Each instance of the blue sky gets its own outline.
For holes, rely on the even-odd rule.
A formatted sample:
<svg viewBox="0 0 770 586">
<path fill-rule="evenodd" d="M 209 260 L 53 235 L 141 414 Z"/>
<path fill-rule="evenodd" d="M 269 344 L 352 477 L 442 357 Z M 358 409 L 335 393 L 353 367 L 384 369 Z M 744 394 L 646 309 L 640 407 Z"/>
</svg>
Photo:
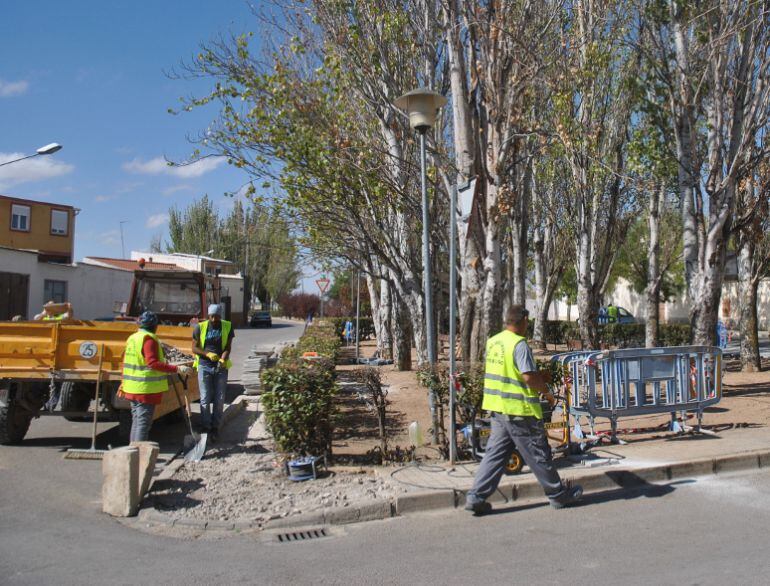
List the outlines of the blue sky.
<svg viewBox="0 0 770 586">
<path fill-rule="evenodd" d="M 180 96 L 205 93 L 211 82 L 170 80 L 164 73 L 197 52 L 199 45 L 220 33 L 252 31 L 259 33 L 258 24 L 244 0 L 178 0 L 122 2 L 47 0 L 5 3 L 0 28 L 0 162 L 34 152 L 39 147 L 54 141 L 65 147 L 57 153 L 0 168 L 0 194 L 72 205 L 81 209 L 76 226 L 75 256 L 121 256 L 120 221 L 124 221 L 125 251 L 147 248 L 153 235 L 166 232 L 167 212 L 171 205 L 185 206 L 206 192 L 224 212 L 233 202 L 222 194 L 238 190 L 248 179 L 243 172 L 230 167 L 222 160 L 208 159 L 198 166 L 176 169 L 165 166 L 164 157 L 182 161 L 194 149 L 186 138 L 205 128 L 217 112 L 213 108 L 176 116 L 167 113 L 168 108 L 178 106 Z"/>
</svg>

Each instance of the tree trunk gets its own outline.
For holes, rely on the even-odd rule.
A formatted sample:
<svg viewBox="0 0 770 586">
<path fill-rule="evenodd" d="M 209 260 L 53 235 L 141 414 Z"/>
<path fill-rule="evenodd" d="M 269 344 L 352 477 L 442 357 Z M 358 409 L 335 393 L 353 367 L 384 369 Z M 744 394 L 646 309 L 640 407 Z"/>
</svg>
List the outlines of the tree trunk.
<svg viewBox="0 0 770 586">
<path fill-rule="evenodd" d="M 654 347 L 658 345 L 660 288 L 659 257 L 660 246 L 659 239 L 660 213 L 663 206 L 665 194 L 665 184 L 661 183 L 657 192 L 650 196 L 650 205 L 648 222 L 649 230 L 648 257 L 648 270 L 646 292 L 646 306 L 645 343 L 647 347 Z"/>
<path fill-rule="evenodd" d="M 392 313 L 392 303 L 391 286 L 386 280 L 380 280 L 380 287 L 379 310 L 378 312 L 381 325 L 381 341 L 378 337 L 378 348 L 380 351 L 380 357 L 388 360 L 393 359 L 393 348 L 392 325 L 391 319 Z"/>
<path fill-rule="evenodd" d="M 408 371 L 412 369 L 411 350 L 411 344 L 412 336 L 410 324 L 411 320 L 408 310 L 403 302 L 398 295 L 395 295 L 391 304 L 391 319 L 393 338 L 393 360 L 398 371 Z"/>
<path fill-rule="evenodd" d="M 759 352 L 757 300 L 758 281 L 753 278 L 753 261 L 755 250 L 752 242 L 745 242 L 739 251 L 738 258 L 738 278 L 740 319 L 741 347 L 740 353 L 742 372 L 757 372 L 761 370 L 761 360 Z"/>
</svg>

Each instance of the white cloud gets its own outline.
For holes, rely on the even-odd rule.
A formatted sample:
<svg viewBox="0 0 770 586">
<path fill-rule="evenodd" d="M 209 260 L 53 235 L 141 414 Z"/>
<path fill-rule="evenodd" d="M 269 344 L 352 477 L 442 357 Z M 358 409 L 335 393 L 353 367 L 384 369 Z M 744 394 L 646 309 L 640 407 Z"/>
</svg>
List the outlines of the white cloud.
<svg viewBox="0 0 770 586">
<path fill-rule="evenodd" d="M 99 243 L 105 246 L 114 246 L 120 243 L 120 234 L 119 230 L 111 230 L 102 233 L 98 235 L 97 240 Z"/>
<path fill-rule="evenodd" d="M 166 160 L 162 157 L 157 157 L 146 161 L 136 158 L 129 162 L 123 164 L 122 167 L 125 171 L 138 174 L 159 175 L 169 175 L 185 179 L 199 177 L 206 173 L 214 170 L 221 165 L 225 160 L 220 157 L 202 159 L 191 164 L 182 166 L 169 166 Z"/>
<path fill-rule="evenodd" d="M 74 166 L 57 160 L 49 156 L 35 156 L 35 157 L 0 167 L 0 189 L 5 189 L 18 184 L 43 180 L 67 174 L 74 170 Z M 24 157 L 22 153 L 0 153 L 0 163 L 11 161 Z"/>
<path fill-rule="evenodd" d="M 160 213 L 158 214 L 152 215 L 147 218 L 146 225 L 147 228 L 156 228 L 161 226 L 167 223 L 169 219 L 168 213 Z"/>
<path fill-rule="evenodd" d="M 194 186 L 187 184 L 180 184 L 171 186 L 163 190 L 162 192 L 165 196 L 169 196 L 175 193 L 182 191 L 190 191 L 194 190 Z"/>
<path fill-rule="evenodd" d="M 19 96 L 20 95 L 25 94 L 29 87 L 29 82 L 24 80 L 12 82 L 0 79 L 0 98 Z"/>
<path fill-rule="evenodd" d="M 113 195 L 99 195 L 94 198 L 95 203 L 101 203 L 113 200 L 117 197 Z"/>
</svg>

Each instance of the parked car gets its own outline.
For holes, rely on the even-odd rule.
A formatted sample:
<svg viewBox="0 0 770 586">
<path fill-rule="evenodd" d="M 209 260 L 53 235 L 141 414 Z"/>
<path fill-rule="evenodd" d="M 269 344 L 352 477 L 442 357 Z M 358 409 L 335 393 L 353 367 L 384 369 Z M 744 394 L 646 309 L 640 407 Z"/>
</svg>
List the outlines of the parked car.
<svg viewBox="0 0 770 586">
<path fill-rule="evenodd" d="M 615 323 L 624 324 L 634 324 L 638 323 L 637 319 L 629 311 L 622 307 L 616 306 L 617 312 L 617 319 Z M 601 307 L 599 310 L 598 322 L 601 324 L 610 323 L 610 319 L 609 312 L 607 307 Z"/>
<path fill-rule="evenodd" d="M 272 327 L 272 320 L 271 315 L 269 311 L 256 311 L 251 315 L 250 322 L 250 327 Z"/>
</svg>

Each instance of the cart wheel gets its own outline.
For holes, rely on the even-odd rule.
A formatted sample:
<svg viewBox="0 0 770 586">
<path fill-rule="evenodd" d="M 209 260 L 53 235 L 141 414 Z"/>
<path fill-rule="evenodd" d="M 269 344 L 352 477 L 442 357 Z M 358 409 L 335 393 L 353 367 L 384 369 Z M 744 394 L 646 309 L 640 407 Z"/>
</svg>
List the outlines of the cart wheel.
<svg viewBox="0 0 770 586">
<path fill-rule="evenodd" d="M 507 462 L 504 470 L 506 475 L 512 475 L 520 473 L 523 467 L 524 463 L 522 458 L 518 451 L 514 450 L 508 462 Z"/>
</svg>

